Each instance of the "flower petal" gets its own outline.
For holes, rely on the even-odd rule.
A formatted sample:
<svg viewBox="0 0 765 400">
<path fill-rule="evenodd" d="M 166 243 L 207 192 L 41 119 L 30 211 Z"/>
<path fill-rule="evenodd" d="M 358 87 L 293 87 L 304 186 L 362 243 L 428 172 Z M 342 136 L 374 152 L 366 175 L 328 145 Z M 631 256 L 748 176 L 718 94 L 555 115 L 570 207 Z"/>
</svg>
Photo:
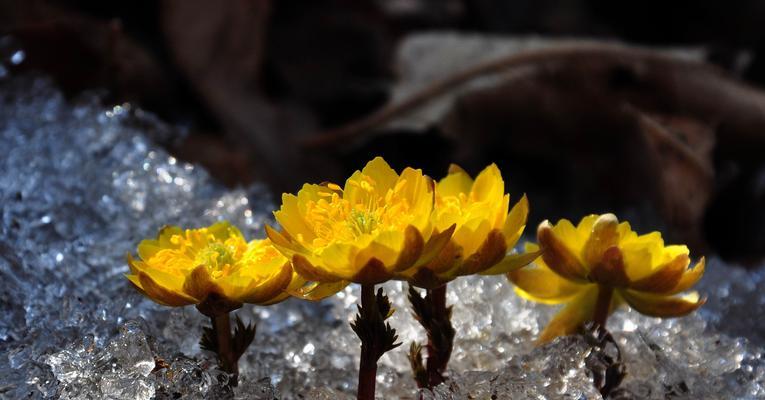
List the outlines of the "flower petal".
<svg viewBox="0 0 765 400">
<path fill-rule="evenodd" d="M 151 277 L 153 281 L 167 290 L 175 292 L 182 292 L 182 286 L 185 279 L 185 275 L 179 271 L 173 270 L 168 271 L 152 267 L 143 261 L 133 259 L 131 255 L 128 255 L 128 262 L 132 275 L 139 275 L 139 272 L 143 272 Z"/>
<path fill-rule="evenodd" d="M 217 240 L 222 242 L 226 240 L 231 237 L 237 237 L 244 238 L 241 232 L 238 228 L 227 221 L 220 221 L 206 228 L 207 233 L 213 236 Z"/>
<path fill-rule="evenodd" d="M 449 241 L 442 249 L 437 256 L 432 258 L 422 269 L 426 269 L 437 274 L 445 273 L 455 268 L 462 263 L 462 248 L 452 241 Z"/>
<path fill-rule="evenodd" d="M 622 290 L 620 293 L 629 306 L 642 314 L 654 317 L 659 317 L 663 318 L 684 316 L 697 309 L 707 301 L 704 299 L 700 299 L 698 293 L 693 292 L 681 297 L 676 297 L 637 292 L 633 290 Z"/>
<path fill-rule="evenodd" d="M 615 215 L 610 213 L 601 215 L 596 219 L 592 227 L 589 237 L 586 241 L 582 250 L 582 258 L 585 264 L 594 265 L 599 263 L 606 250 L 619 244 L 619 234 L 618 229 L 619 221 Z"/>
<path fill-rule="evenodd" d="M 425 244 L 419 260 L 418 259 L 415 266 L 420 266 L 429 263 L 437 257 L 440 257 L 440 253 L 449 245 L 452 236 L 457 225 L 453 224 L 442 232 L 434 232 Z"/>
<path fill-rule="evenodd" d="M 380 191 L 383 194 L 393 187 L 400 176 L 395 171 L 383 158 L 378 156 L 367 163 L 361 172 L 365 175 L 373 179 L 377 187 Z"/>
<path fill-rule="evenodd" d="M 176 235 L 182 235 L 183 231 L 180 227 L 176 226 L 164 226 L 159 232 L 157 237 L 157 241 L 158 245 L 162 248 L 176 248 L 179 246 L 171 241 L 172 237 Z"/>
<path fill-rule="evenodd" d="M 493 162 L 478 174 L 470 190 L 470 199 L 474 201 L 496 201 L 496 199 L 501 199 L 504 195 L 504 182 L 499 169 Z"/>
<path fill-rule="evenodd" d="M 341 279 L 336 276 L 329 273 L 313 264 L 305 257 L 299 254 L 295 254 L 292 258 L 292 264 L 294 269 L 300 276 L 309 281 L 324 282 L 335 282 Z"/>
<path fill-rule="evenodd" d="M 557 304 L 569 301 L 579 293 L 587 289 L 591 285 L 574 283 L 563 278 L 539 262 L 539 260 L 529 267 L 516 270 L 507 274 L 508 278 L 516 287 L 516 293 L 521 297 L 533 301 L 548 304 Z"/>
<path fill-rule="evenodd" d="M 346 180 L 343 192 L 343 198 L 349 201 L 351 205 L 364 205 L 369 204 L 372 198 L 384 197 L 388 191 L 394 188 L 399 176 L 381 157 L 377 157 L 367 163 L 365 167 L 360 171 L 356 171 Z"/>
<path fill-rule="evenodd" d="M 703 256 L 696 265 L 690 270 L 686 270 L 681 278 L 679 283 L 670 291 L 670 294 L 676 294 L 687 290 L 694 286 L 701 278 L 705 271 L 705 259 Z"/>
<path fill-rule="evenodd" d="M 298 197 L 292 194 L 282 194 L 282 204 L 279 210 L 274 212 L 274 216 L 277 222 L 281 225 L 282 229 L 289 232 L 293 232 L 294 235 L 302 235 L 304 240 L 311 241 L 315 238 L 315 234 L 313 230 L 306 222 L 302 211 L 300 211 L 298 203 Z M 307 185 L 303 185 L 302 193 L 305 189 Z"/>
<path fill-rule="evenodd" d="M 492 275 L 505 274 L 522 268 L 528 265 L 538 258 L 541 254 L 540 250 L 535 252 L 529 252 L 514 254 L 508 254 L 498 263 L 491 267 L 480 272 L 481 275 Z"/>
<path fill-rule="evenodd" d="M 201 265 L 193 269 L 183 284 L 183 292 L 195 298 L 203 300 L 207 298 L 212 293 L 216 293 L 223 296 L 223 291 L 216 285 L 205 266 Z"/>
<path fill-rule="evenodd" d="M 626 272 L 632 281 L 636 281 L 649 275 L 659 266 L 663 264 L 668 260 L 663 257 L 665 253 L 663 240 L 659 232 L 652 232 L 639 236 L 635 236 L 631 239 L 621 241 L 619 246 L 623 253 Z"/>
<path fill-rule="evenodd" d="M 355 244 L 335 242 L 324 248 L 318 256 L 314 256 L 307 254 L 308 259 L 318 268 L 333 277 L 332 282 L 343 279 L 347 280 L 369 261 L 369 257 L 359 257 L 360 249 Z"/>
<path fill-rule="evenodd" d="M 667 294 L 678 285 L 686 270 L 690 260 L 687 254 L 683 254 L 678 256 L 656 269 L 652 274 L 633 282 L 628 286 L 632 289 L 643 292 L 659 293 L 663 293 Z"/>
<path fill-rule="evenodd" d="M 466 172 L 456 165 L 452 164 L 449 169 L 449 174 L 438 182 L 436 186 L 436 190 L 439 196 L 458 196 L 462 193 L 468 194 L 473 184 L 473 179 Z"/>
<path fill-rule="evenodd" d="M 394 275 L 386 269 L 384 264 L 379 260 L 375 258 L 372 258 L 356 273 L 352 276 L 351 281 L 361 284 L 367 284 L 372 285 L 379 284 L 391 279 Z"/>
<path fill-rule="evenodd" d="M 405 270 L 413 266 L 421 256 L 425 246 L 424 238 L 414 226 L 410 225 L 405 228 L 404 235 L 404 243 L 402 248 L 395 263 L 391 269 L 397 272 Z"/>
<path fill-rule="evenodd" d="M 463 257 L 467 258 L 470 255 L 478 251 L 478 250 L 484 243 L 490 232 L 495 229 L 489 220 L 481 218 L 477 218 L 466 221 L 464 221 L 462 225 L 457 227 L 451 239 L 463 249 Z"/>
<path fill-rule="evenodd" d="M 522 234 L 527 222 L 527 218 L 529 211 L 529 203 L 526 195 L 524 194 L 518 202 L 513 207 L 509 213 L 502 229 L 504 234 L 507 247 L 509 248 L 513 248 Z"/>
<path fill-rule="evenodd" d="M 347 281 L 339 281 L 332 283 L 324 283 L 314 282 L 309 284 L 294 291 L 289 294 L 295 297 L 306 300 L 317 301 L 331 296 L 341 291 L 351 283 Z"/>
<path fill-rule="evenodd" d="M 474 274 L 491 267 L 504 259 L 507 250 L 505 238 L 500 230 L 496 229 L 489 232 L 485 240 L 481 245 L 474 253 L 467 256 L 464 260 L 458 272 L 459 275 L 469 275 Z"/>
<path fill-rule="evenodd" d="M 291 293 L 297 290 L 308 282 L 306 280 L 295 272 L 293 267 L 293 270 L 290 283 L 284 290 L 283 292 L 272 299 L 264 302 L 260 304 L 265 306 L 278 303 L 283 301 L 287 299 L 291 296 Z"/>
<path fill-rule="evenodd" d="M 275 248 L 277 248 L 285 257 L 289 258 L 297 252 L 307 252 L 304 247 L 297 242 L 285 231 L 280 232 L 268 225 L 265 225 L 266 234 Z"/>
<path fill-rule="evenodd" d="M 548 324 L 538 338 L 537 343 L 542 344 L 550 341 L 557 337 L 573 334 L 578 331 L 583 324 L 593 316 L 598 289 L 596 285 L 593 285 L 586 290 L 580 293 L 560 311 L 556 315 Z"/>
<path fill-rule="evenodd" d="M 573 235 L 572 239 L 575 237 L 582 242 L 579 243 L 580 247 L 579 248 L 583 247 L 584 243 L 591 233 L 592 228 L 599 217 L 599 214 L 591 214 L 582 218 L 576 227 L 570 226 L 565 226 L 568 224 L 563 224 L 563 227 L 567 230 L 573 229 L 576 233 Z M 558 222 L 565 222 L 569 222 L 566 220 Z"/>
<path fill-rule="evenodd" d="M 542 257 L 546 264 L 552 270 L 564 278 L 573 281 L 583 283 L 587 282 L 587 271 L 578 258 L 557 235 L 549 221 L 545 220 L 539 226 L 537 232 L 538 241 L 543 251 Z M 567 221 L 563 220 L 555 227 L 557 228 L 563 225 Z M 559 233 L 561 229 L 556 229 Z"/>
<path fill-rule="evenodd" d="M 397 231 L 384 231 L 374 237 L 365 247 L 360 249 L 355 255 L 353 261 L 354 268 L 359 268 L 364 265 L 372 258 L 376 258 L 383 263 L 386 267 L 391 268 L 396 264 L 402 252 L 408 251 L 406 246 L 409 246 L 409 250 L 417 250 L 411 247 L 413 243 L 407 242 L 416 238 L 408 237 L 405 232 Z M 325 265 L 333 265 L 329 259 Z M 349 250 L 351 249 L 350 245 L 346 245 Z M 402 259 L 401 262 L 407 262 Z"/>
<path fill-rule="evenodd" d="M 293 273 L 290 263 L 285 263 L 277 274 L 265 280 L 261 283 L 255 286 L 247 289 L 240 298 L 233 299 L 244 303 L 261 304 L 272 300 L 281 294 L 287 288 L 291 281 Z"/>
<path fill-rule="evenodd" d="M 164 248 L 177 248 L 178 246 L 170 242 L 170 238 L 174 235 L 183 233 L 182 229 L 180 227 L 167 225 L 161 228 L 156 239 L 145 239 L 140 242 L 137 249 L 139 257 L 143 260 L 148 260 L 158 252 Z"/>
<path fill-rule="evenodd" d="M 399 180 L 396 185 L 403 185 L 401 188 L 403 199 L 399 199 L 409 206 L 407 213 L 411 219 L 409 223 L 419 230 L 426 237 L 431 234 L 430 219 L 434 205 L 435 197 L 435 185 L 431 178 L 424 175 L 421 170 L 407 167 L 402 172 Z"/>
<path fill-rule="evenodd" d="M 172 307 L 183 306 L 198 303 L 201 301 L 181 292 L 171 290 L 158 284 L 154 279 L 145 272 L 139 270 L 138 275 L 138 281 L 143 292 L 150 298 L 158 303 L 168 306 L 174 306 Z"/>
<path fill-rule="evenodd" d="M 625 287 L 629 285 L 630 281 L 626 273 L 624 262 L 624 258 L 620 249 L 616 246 L 612 246 L 604 251 L 599 261 L 590 267 L 590 280 L 597 283 L 611 287 Z"/>
</svg>

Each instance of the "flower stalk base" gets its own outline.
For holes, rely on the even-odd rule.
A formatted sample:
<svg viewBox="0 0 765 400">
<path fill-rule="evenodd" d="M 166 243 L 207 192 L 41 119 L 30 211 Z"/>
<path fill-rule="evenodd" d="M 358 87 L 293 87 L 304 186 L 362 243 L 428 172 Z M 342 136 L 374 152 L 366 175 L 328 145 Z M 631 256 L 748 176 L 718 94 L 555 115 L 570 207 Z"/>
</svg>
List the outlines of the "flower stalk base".
<svg viewBox="0 0 765 400">
<path fill-rule="evenodd" d="M 427 347 L 427 359 L 426 366 L 422 365 L 421 346 L 415 343 L 411 346 L 409 356 L 415 378 L 419 388 L 432 388 L 445 381 L 444 373 L 451 355 L 455 333 L 454 329 L 451 323 L 451 316 L 452 308 L 446 306 L 447 285 L 443 285 L 437 288 L 427 290 L 426 296 L 422 297 L 415 289 L 410 286 L 409 291 L 409 298 L 415 317 L 426 331 L 428 339 Z"/>
<path fill-rule="evenodd" d="M 394 329 L 384 321 L 394 313 L 390 301 L 380 288 L 375 295 L 374 285 L 362 285 L 361 304 L 357 315 L 351 326 L 361 341 L 361 353 L 360 357 L 357 399 L 362 400 L 373 400 L 375 396 L 377 362 L 384 353 L 398 347 L 401 343 L 396 343 L 397 337 Z"/>
<path fill-rule="evenodd" d="M 598 292 L 593 317 L 593 322 L 604 329 L 606 329 L 606 323 L 610 310 L 612 300 L 613 292 L 612 288 L 601 285 L 598 288 Z"/>
<path fill-rule="evenodd" d="M 203 334 L 200 344 L 201 348 L 205 350 L 211 351 L 217 354 L 218 362 L 221 369 L 230 375 L 229 386 L 237 386 L 239 373 L 238 366 L 238 360 L 244 353 L 254 339 L 256 328 L 254 324 L 245 325 L 237 315 L 235 321 L 235 328 L 233 334 L 231 328 L 230 314 L 227 312 L 221 314 L 213 315 L 209 315 L 211 322 L 211 327 L 203 329 Z"/>
</svg>

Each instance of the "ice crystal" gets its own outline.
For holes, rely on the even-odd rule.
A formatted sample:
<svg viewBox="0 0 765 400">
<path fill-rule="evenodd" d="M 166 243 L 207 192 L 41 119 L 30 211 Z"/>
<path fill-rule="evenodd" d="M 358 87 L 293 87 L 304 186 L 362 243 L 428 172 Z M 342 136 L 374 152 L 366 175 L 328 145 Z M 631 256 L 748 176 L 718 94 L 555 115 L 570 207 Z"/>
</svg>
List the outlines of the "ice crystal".
<svg viewBox="0 0 765 400">
<path fill-rule="evenodd" d="M 208 322 L 192 308 L 173 309 L 157 305 L 137 294 L 122 276 L 127 270 L 125 253 L 164 224 L 200 226 L 225 218 L 242 228 L 248 237 L 257 237 L 273 206 L 267 191 L 260 185 L 230 191 L 220 186 L 201 168 L 174 158 L 155 144 L 177 137 L 180 132 L 128 103 L 104 108 L 93 95 L 67 101 L 48 80 L 39 78 L 2 78 L 0 86 L 0 270 L 0 398 L 263 399 L 342 399 L 354 393 L 359 344 L 349 325 L 360 290 L 352 286 L 322 304 L 291 300 L 272 307 L 245 307 L 237 312 L 243 319 L 259 323 L 255 342 L 240 361 L 240 385 L 229 389 L 227 375 L 216 368 L 214 356 L 199 349 L 200 326 Z M 448 302 L 454 305 L 453 322 L 458 333 L 447 382 L 430 391 L 417 392 L 405 357 L 409 341 L 424 341 L 424 334 L 407 309 L 405 284 L 394 282 L 384 285 L 398 312 L 390 319 L 405 345 L 381 358 L 377 391 L 381 398 L 465 399 L 469 398 L 526 399 L 552 398 L 599 399 L 590 362 L 600 352 L 580 336 L 562 338 L 535 350 L 533 340 L 554 312 L 552 308 L 529 303 L 513 295 L 512 287 L 501 277 L 470 277 L 449 285 Z M 765 314 L 765 270 L 747 271 L 712 259 L 699 289 L 710 300 L 699 312 L 683 319 L 659 320 L 621 309 L 608 322 L 622 355 L 626 376 L 610 398 L 635 399 L 756 399 L 765 397 L 765 321 L 753 317 Z"/>
</svg>

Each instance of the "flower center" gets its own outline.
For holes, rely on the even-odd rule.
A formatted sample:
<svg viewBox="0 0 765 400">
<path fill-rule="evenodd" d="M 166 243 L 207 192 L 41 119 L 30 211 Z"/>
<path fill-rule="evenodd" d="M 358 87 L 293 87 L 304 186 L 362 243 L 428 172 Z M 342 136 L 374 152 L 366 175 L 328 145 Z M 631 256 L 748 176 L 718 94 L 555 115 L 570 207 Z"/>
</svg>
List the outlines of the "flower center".
<svg viewBox="0 0 765 400">
<path fill-rule="evenodd" d="M 355 210 L 354 208 L 351 212 L 346 222 L 350 230 L 357 236 L 371 233 L 378 227 L 378 217 L 372 212 L 365 210 Z"/>
<path fill-rule="evenodd" d="M 194 259 L 195 265 L 205 265 L 208 269 L 214 278 L 218 278 L 229 275 L 235 263 L 235 259 L 233 249 L 230 248 L 223 243 L 216 242 L 208 244 L 205 248 L 198 251 Z"/>
<path fill-rule="evenodd" d="M 338 186 L 333 184 L 327 185 L 331 191 L 321 192 L 322 198 L 317 201 L 310 201 L 306 203 L 305 219 L 311 227 L 316 236 L 311 245 L 318 247 L 324 247 L 335 242 L 351 242 L 365 235 L 373 234 L 381 229 L 387 228 L 404 227 L 407 221 L 406 215 L 409 209 L 408 201 L 403 195 L 406 181 L 402 180 L 393 188 L 383 195 L 375 191 L 375 183 L 370 179 L 366 179 L 359 182 L 350 183 L 365 192 L 361 199 L 353 204 L 344 197 L 344 191 Z"/>
</svg>

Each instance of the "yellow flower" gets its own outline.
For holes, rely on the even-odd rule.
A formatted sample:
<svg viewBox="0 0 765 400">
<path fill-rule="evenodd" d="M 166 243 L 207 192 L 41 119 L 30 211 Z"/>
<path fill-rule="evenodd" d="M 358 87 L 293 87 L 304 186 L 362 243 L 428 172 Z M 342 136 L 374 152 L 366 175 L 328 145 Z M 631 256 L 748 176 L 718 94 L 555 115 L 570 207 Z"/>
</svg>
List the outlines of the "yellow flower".
<svg viewBox="0 0 765 400">
<path fill-rule="evenodd" d="M 503 179 L 497 166 L 493 164 L 483 170 L 474 180 L 462 169 L 454 165 L 450 167 L 449 174 L 436 185 L 435 207 L 432 218 L 435 229 L 443 231 L 454 225 L 456 228 L 450 241 L 435 259 L 408 280 L 415 285 L 428 288 L 435 287 L 459 276 L 481 273 L 486 274 L 501 274 L 522 267 L 534 259 L 538 254 L 507 255 L 507 251 L 515 246 L 525 227 L 529 206 L 524 195 L 508 214 L 509 202 L 509 195 L 505 194 Z"/>
<path fill-rule="evenodd" d="M 239 230 L 227 222 L 220 222 L 205 228 L 184 230 L 175 226 L 164 227 L 159 233 L 157 239 L 142 241 L 138 247 L 139 260 L 128 254 L 130 273 L 126 276 L 144 295 L 161 304 L 169 306 L 181 306 L 196 304 L 202 313 L 215 315 L 238 308 L 242 303 L 269 304 L 283 300 L 288 296 L 283 291 L 291 282 L 293 274 L 289 261 L 274 248 L 268 239 L 251 241 L 247 243 Z"/>
<path fill-rule="evenodd" d="M 507 276 L 516 286 L 516 291 L 520 296 L 533 301 L 551 304 L 567 303 L 565 307 L 559 312 L 540 335 L 540 342 L 546 342 L 558 336 L 574 333 L 585 321 L 594 321 L 604 326 L 607 317 L 615 308 L 624 303 L 643 314 L 656 317 L 676 317 L 686 315 L 701 306 L 704 302 L 695 291 L 681 296 L 674 296 L 691 288 L 703 275 L 705 263 L 703 258 L 690 270 L 689 249 L 683 245 L 665 246 L 659 232 L 637 235 L 627 222 L 620 223 L 613 214 L 587 216 L 575 227 L 566 219 L 553 226 L 546 220 L 539 225 L 537 235 L 543 256 L 530 267 L 511 272 Z M 529 243 L 526 250 L 533 251 L 538 247 Z"/>
<path fill-rule="evenodd" d="M 283 194 L 281 209 L 274 214 L 282 229 L 282 233 L 266 226 L 268 236 L 279 250 L 291 259 L 296 272 L 306 280 L 320 284 L 319 297 L 331 294 L 351 282 L 363 284 L 376 284 L 392 279 L 403 279 L 435 256 L 447 242 L 453 231 L 453 226 L 441 231 L 434 230 L 430 220 L 434 201 L 433 181 L 418 170 L 407 168 L 399 175 L 381 158 L 377 157 L 351 176 L 342 188 L 335 184 L 305 184 L 297 195 Z"/>
</svg>

